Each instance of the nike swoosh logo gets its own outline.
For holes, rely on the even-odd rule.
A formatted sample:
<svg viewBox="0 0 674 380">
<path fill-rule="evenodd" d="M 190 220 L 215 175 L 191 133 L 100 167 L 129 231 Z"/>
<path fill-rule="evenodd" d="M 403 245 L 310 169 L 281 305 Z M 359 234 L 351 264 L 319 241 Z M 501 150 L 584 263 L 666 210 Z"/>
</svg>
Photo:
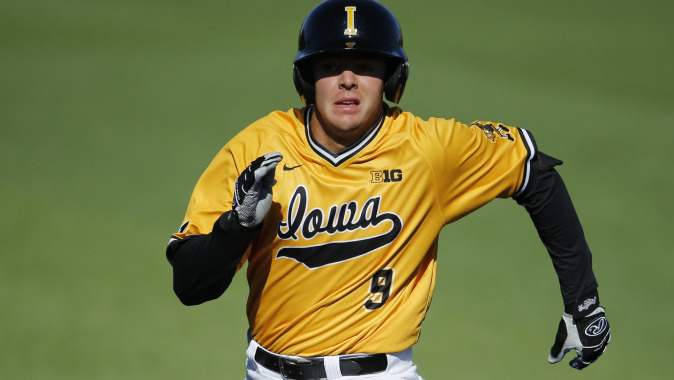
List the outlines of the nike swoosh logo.
<svg viewBox="0 0 674 380">
<path fill-rule="evenodd" d="M 284 162 L 283 170 L 286 171 L 290 171 L 300 167 L 304 165 L 301 164 L 296 166 L 288 167 Z"/>
</svg>

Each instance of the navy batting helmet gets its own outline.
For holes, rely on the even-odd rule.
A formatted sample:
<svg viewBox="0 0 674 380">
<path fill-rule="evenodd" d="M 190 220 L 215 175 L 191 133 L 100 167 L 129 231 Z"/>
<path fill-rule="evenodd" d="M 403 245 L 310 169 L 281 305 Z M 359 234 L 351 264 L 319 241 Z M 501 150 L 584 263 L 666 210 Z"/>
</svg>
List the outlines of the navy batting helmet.
<svg viewBox="0 0 674 380">
<path fill-rule="evenodd" d="M 393 63 L 385 81 L 384 92 L 386 99 L 394 103 L 398 103 L 403 93 L 409 73 L 409 63 L 403 47 L 402 31 L 396 18 L 386 7 L 374 0 L 328 0 L 321 3 L 310 12 L 304 21 L 300 31 L 297 54 L 293 66 L 293 79 L 298 93 L 306 105 L 314 103 L 315 89 L 313 77 L 308 63 L 313 58 L 321 54 L 346 51 L 365 52 L 381 56 Z"/>
</svg>

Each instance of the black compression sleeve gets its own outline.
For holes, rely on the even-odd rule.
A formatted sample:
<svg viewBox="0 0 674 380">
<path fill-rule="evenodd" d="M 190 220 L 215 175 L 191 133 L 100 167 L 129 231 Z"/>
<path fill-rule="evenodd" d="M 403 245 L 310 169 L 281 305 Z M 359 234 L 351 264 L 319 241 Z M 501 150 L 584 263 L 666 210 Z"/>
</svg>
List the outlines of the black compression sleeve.
<svg viewBox="0 0 674 380">
<path fill-rule="evenodd" d="M 237 267 L 260 226 L 252 228 L 247 228 L 240 226 L 234 213 L 230 211 L 223 214 L 216 222 L 211 233 L 206 235 L 191 235 L 182 240 L 172 242 L 167 248 L 167 256 L 173 267 L 173 283 L 174 291 L 184 305 L 195 305 L 215 299 L 222 295 L 231 283 Z"/>
<path fill-rule="evenodd" d="M 597 283 L 592 268 L 592 256 L 584 235 L 582 227 L 562 178 L 553 167 L 563 162 L 538 151 L 536 157 L 532 162 L 531 179 L 528 188 L 514 199 L 526 208 L 544 245 L 548 251 L 559 279 L 563 299 L 567 310 L 589 294 L 596 294 Z"/>
</svg>

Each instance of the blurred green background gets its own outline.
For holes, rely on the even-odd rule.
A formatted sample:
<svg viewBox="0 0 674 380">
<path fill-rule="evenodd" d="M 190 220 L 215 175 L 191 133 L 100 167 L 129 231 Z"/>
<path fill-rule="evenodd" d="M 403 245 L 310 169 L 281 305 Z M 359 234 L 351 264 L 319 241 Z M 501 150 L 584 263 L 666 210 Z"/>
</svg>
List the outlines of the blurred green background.
<svg viewBox="0 0 674 380">
<path fill-rule="evenodd" d="M 192 187 L 215 153 L 236 132 L 274 109 L 284 110 L 301 105 L 292 85 L 291 70 L 300 23 L 316 1 L 299 1 L 7 0 L 0 2 L 0 172 L 2 198 L 0 229 L 0 379 L 240 379 L 244 377 L 246 283 L 242 272 L 221 299 L 194 308 L 183 307 L 171 291 L 171 268 L 164 256 L 165 243 L 181 222 Z M 607 379 L 663 379 L 674 374 L 672 314 L 673 244 L 669 234 L 674 210 L 673 140 L 674 100 L 672 3 L 664 1 L 461 1 L 384 1 L 402 22 L 412 73 L 401 107 L 423 117 L 455 117 L 461 121 L 492 120 L 533 130 L 540 149 L 565 161 L 561 168 L 593 250 L 601 297 L 613 328 L 613 342 L 598 363 L 577 374 L 565 362 L 552 367 L 546 360 L 561 312 L 561 298 L 552 265 L 525 212 L 511 200 L 498 200 L 442 231 L 437 291 L 414 354 L 422 376 L 428 379 L 602 378 Z"/>
</svg>

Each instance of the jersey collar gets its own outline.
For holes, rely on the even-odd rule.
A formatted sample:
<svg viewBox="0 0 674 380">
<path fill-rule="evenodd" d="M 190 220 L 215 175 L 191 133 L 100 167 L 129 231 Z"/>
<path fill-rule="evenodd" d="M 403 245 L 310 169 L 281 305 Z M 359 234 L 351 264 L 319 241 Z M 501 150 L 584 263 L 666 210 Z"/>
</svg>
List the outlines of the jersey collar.
<svg viewBox="0 0 674 380">
<path fill-rule="evenodd" d="M 381 116 L 374 124 L 360 139 L 350 146 L 336 153 L 332 152 L 317 141 L 312 134 L 310 125 L 311 121 L 311 117 L 313 110 L 313 106 L 311 106 L 306 109 L 305 121 L 306 119 L 306 126 L 305 128 L 307 139 L 312 149 L 321 157 L 336 167 L 340 165 L 358 153 L 374 139 L 383 124 L 384 117 L 386 110 L 384 109 Z"/>
</svg>

